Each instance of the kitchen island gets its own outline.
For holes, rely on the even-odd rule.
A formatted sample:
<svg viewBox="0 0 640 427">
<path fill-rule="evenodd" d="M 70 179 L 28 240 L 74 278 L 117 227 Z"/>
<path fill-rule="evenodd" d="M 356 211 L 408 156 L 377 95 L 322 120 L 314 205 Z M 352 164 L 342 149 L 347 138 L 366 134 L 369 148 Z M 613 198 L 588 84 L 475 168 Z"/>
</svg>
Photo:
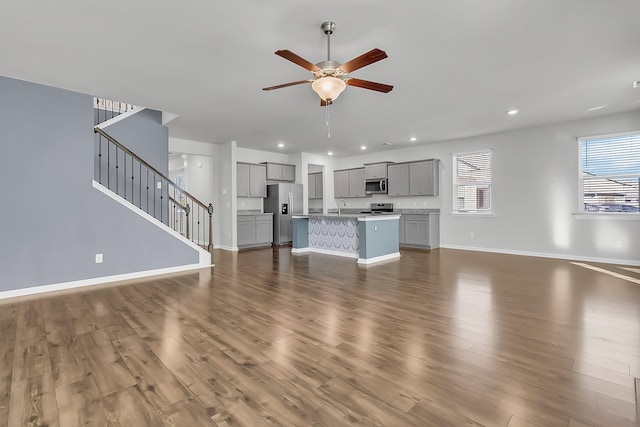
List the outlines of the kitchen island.
<svg viewBox="0 0 640 427">
<path fill-rule="evenodd" d="M 311 215 L 296 215 L 292 216 L 293 224 L 293 244 L 292 253 L 296 254 L 314 252 L 346 257 L 357 258 L 358 264 L 368 264 L 400 257 L 399 248 L 399 214 L 386 214 L 382 215 L 370 214 L 316 215 Z"/>
</svg>

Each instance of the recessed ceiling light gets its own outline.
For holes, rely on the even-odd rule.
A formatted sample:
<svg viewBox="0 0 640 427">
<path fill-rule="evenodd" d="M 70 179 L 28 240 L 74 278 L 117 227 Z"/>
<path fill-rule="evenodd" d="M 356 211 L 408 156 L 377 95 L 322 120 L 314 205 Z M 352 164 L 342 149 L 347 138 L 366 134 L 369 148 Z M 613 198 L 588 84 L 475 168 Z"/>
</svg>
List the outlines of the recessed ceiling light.
<svg viewBox="0 0 640 427">
<path fill-rule="evenodd" d="M 282 148 L 286 145 L 285 144 L 281 142 L 282 143 L 278 143 L 278 147 L 281 148 Z"/>
<path fill-rule="evenodd" d="M 415 137 L 411 137 L 410 140 L 412 142 L 414 142 L 418 139 Z"/>
<path fill-rule="evenodd" d="M 632 86 L 634 88 L 640 88 L 640 80 L 635 80 L 637 81 L 633 81 Z"/>
<path fill-rule="evenodd" d="M 595 111 L 603 109 L 607 107 L 607 105 L 602 105 L 600 106 L 592 107 L 586 110 L 589 111 Z"/>
<path fill-rule="evenodd" d="M 512 116 L 518 114 L 519 110 L 515 109 L 513 109 L 508 111 L 507 110 L 507 114 Z"/>
<path fill-rule="evenodd" d="M 327 154 L 330 156 L 332 156 L 334 153 L 331 151 L 330 150 Z"/>
<path fill-rule="evenodd" d="M 365 145 L 361 145 L 363 146 L 360 146 L 361 151 L 362 150 L 366 150 L 367 147 Z"/>
</svg>

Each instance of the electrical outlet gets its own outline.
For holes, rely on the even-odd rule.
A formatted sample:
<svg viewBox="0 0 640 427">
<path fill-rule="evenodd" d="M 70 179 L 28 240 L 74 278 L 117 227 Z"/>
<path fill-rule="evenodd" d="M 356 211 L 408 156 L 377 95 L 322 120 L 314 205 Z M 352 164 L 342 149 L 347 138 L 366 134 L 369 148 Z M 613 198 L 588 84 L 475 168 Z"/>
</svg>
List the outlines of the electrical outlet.
<svg viewBox="0 0 640 427">
<path fill-rule="evenodd" d="M 615 241 L 614 242 L 614 247 L 617 248 L 622 248 L 622 241 L 617 240 Z"/>
<path fill-rule="evenodd" d="M 99 253 L 101 254 L 95 254 L 95 262 L 96 264 L 100 264 L 103 263 L 103 254 Z"/>
<path fill-rule="evenodd" d="M 163 182 L 159 181 L 157 183 L 157 189 L 161 189 L 162 187 L 162 183 Z"/>
<path fill-rule="evenodd" d="M 471 239 L 475 238 L 475 232 L 471 231 L 469 235 L 470 235 L 470 238 L 473 238 Z"/>
</svg>

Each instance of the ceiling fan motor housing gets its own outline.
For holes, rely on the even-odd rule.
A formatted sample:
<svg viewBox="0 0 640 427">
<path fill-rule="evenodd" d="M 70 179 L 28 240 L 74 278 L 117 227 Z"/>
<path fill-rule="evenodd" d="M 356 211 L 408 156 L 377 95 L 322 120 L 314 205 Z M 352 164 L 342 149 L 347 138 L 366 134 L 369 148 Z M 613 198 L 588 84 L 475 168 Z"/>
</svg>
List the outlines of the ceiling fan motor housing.
<svg viewBox="0 0 640 427">
<path fill-rule="evenodd" d="M 314 73 L 317 78 L 325 76 L 334 76 L 339 77 L 346 74 L 339 69 L 341 64 L 336 61 L 328 60 L 326 61 L 322 61 L 316 64 L 321 70 Z"/>
</svg>

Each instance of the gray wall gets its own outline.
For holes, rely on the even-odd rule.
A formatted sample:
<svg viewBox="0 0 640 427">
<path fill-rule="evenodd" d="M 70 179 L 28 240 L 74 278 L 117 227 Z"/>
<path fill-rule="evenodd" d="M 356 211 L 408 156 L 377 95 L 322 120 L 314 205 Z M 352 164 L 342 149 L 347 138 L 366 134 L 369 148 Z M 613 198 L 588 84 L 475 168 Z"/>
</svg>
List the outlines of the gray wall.
<svg viewBox="0 0 640 427">
<path fill-rule="evenodd" d="M 144 109 L 138 113 L 104 128 L 105 131 L 143 159 L 168 177 L 168 129 L 162 125 L 162 113 L 151 109 Z"/>
<path fill-rule="evenodd" d="M 93 96 L 6 78 L 0 78 L 0 140 L 3 151 L 0 161 L 0 172 L 4 186 L 0 223 L 2 227 L 0 243 L 0 291 L 192 264 L 198 263 L 198 252 L 91 187 L 94 174 Z M 167 148 L 166 141 L 158 146 L 138 148 L 155 161 L 164 156 L 164 163 L 158 166 L 167 168 Z M 104 253 L 104 264 L 94 264 L 95 253 Z"/>
</svg>

